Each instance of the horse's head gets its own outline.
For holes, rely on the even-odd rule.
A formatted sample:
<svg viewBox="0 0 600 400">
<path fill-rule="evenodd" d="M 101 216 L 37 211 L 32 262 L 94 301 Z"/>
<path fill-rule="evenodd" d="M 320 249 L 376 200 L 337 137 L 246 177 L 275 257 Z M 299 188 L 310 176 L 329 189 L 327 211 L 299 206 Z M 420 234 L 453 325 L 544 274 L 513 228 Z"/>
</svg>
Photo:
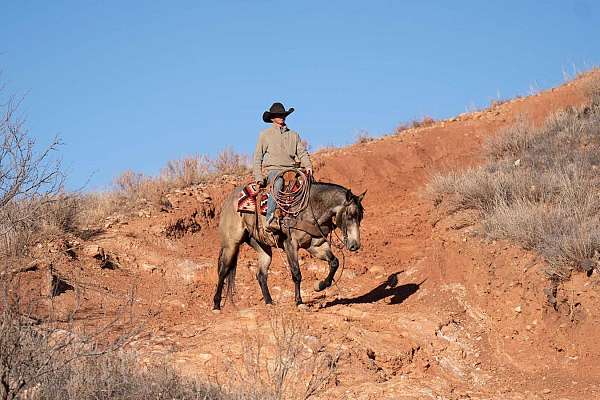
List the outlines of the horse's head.
<svg viewBox="0 0 600 400">
<path fill-rule="evenodd" d="M 362 220 L 364 212 L 362 201 L 366 193 L 366 191 L 359 195 L 355 195 L 349 190 L 346 191 L 346 199 L 343 205 L 336 214 L 336 226 L 342 230 L 344 243 L 347 249 L 351 251 L 355 251 L 359 250 L 361 245 L 360 236 L 360 224 Z"/>
</svg>

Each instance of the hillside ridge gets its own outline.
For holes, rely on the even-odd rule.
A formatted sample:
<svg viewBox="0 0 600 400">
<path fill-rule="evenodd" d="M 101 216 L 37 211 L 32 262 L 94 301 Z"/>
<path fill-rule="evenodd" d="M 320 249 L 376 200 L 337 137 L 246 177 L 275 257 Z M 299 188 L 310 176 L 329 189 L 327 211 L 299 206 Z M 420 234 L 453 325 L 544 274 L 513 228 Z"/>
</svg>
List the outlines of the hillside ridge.
<svg viewBox="0 0 600 400">
<path fill-rule="evenodd" d="M 600 394 L 600 352 L 593 340 L 598 328 L 598 276 L 576 275 L 558 294 L 570 307 L 556 311 L 544 303 L 547 281 L 541 271 L 545 262 L 538 256 L 504 242 L 487 240 L 478 235 L 477 218 L 473 213 L 443 216 L 422 193 L 432 174 L 475 166 L 483 161 L 482 145 L 487 139 L 524 116 L 538 125 L 554 111 L 585 102 L 584 87 L 589 74 L 559 87 L 418 128 L 342 148 L 320 151 L 313 155 L 317 178 L 350 187 L 356 194 L 367 189 L 361 251 L 343 256 L 345 266 L 335 285 L 321 294 L 312 291 L 313 282 L 326 274 L 326 264 L 302 254 L 303 294 L 309 309 L 301 312 L 293 306 L 292 281 L 281 256 L 275 253 L 268 281 L 276 304 L 273 308 L 264 307 L 255 277 L 256 261 L 254 253 L 246 247 L 240 255 L 235 304 L 227 303 L 219 316 L 209 311 L 216 278 L 216 261 L 219 249 L 216 229 L 222 200 L 241 179 L 227 176 L 214 183 L 194 186 L 169 193 L 170 210 L 150 206 L 133 218 L 113 217 L 105 225 L 101 233 L 87 240 L 67 238 L 63 244 L 38 250 L 53 254 L 52 273 L 42 268 L 22 273 L 29 278 L 23 288 L 31 293 L 47 293 L 51 273 L 73 287 L 51 297 L 54 308 L 66 314 L 77 304 L 81 320 L 102 314 L 106 319 L 122 310 L 131 292 L 136 299 L 130 311 L 146 330 L 130 345 L 150 360 L 170 360 L 185 374 L 202 377 L 244 363 L 245 340 L 272 337 L 270 321 L 277 318 L 301 321 L 303 343 L 341 354 L 335 380 L 329 381 L 319 397 L 359 399 L 470 398 L 540 399 L 563 396 L 574 399 L 587 399 Z M 64 251 L 74 247 L 76 255 Z"/>
</svg>

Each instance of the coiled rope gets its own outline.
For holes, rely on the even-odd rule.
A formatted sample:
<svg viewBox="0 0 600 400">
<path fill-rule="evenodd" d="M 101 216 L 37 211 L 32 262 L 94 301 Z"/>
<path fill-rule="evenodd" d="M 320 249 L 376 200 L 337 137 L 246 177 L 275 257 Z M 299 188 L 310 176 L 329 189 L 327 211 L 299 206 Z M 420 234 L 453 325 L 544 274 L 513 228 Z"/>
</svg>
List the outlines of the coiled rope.
<svg viewBox="0 0 600 400">
<path fill-rule="evenodd" d="M 273 181 L 274 182 L 278 179 L 284 180 L 284 186 L 282 190 L 275 193 L 274 184 L 271 193 L 283 217 L 289 217 L 296 218 L 301 212 L 307 208 L 309 201 L 311 179 L 309 175 L 300 169 L 289 168 L 279 172 Z M 285 187 L 285 183 L 284 174 L 292 170 L 296 175 L 298 183 L 295 187 Z"/>
</svg>

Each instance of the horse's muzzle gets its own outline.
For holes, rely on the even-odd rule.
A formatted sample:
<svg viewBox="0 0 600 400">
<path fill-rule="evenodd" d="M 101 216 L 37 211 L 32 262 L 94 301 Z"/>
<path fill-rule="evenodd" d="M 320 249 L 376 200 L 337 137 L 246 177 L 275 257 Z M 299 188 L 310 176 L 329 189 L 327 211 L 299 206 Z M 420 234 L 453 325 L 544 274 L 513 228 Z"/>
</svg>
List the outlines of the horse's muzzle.
<svg viewBox="0 0 600 400">
<path fill-rule="evenodd" d="M 355 242 L 350 242 L 347 247 L 349 251 L 355 252 L 356 251 L 360 249 L 360 244 Z"/>
</svg>

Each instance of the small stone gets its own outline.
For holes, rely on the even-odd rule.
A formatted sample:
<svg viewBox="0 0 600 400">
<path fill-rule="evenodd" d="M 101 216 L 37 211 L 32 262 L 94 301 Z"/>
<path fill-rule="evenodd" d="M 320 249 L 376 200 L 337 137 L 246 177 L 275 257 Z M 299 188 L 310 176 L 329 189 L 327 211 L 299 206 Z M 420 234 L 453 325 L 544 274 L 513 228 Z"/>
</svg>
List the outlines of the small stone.
<svg viewBox="0 0 600 400">
<path fill-rule="evenodd" d="M 516 159 L 518 160 L 514 161 L 514 165 L 515 167 L 519 167 L 521 165 L 521 161 L 520 159 Z"/>
<path fill-rule="evenodd" d="M 522 308 L 521 305 L 518 305 L 518 306 L 514 308 L 514 311 L 518 313 L 521 313 L 522 312 Z"/>
<path fill-rule="evenodd" d="M 382 266 L 376 265 L 368 268 L 369 272 L 373 274 L 376 274 L 385 273 L 385 269 Z"/>
<path fill-rule="evenodd" d="M 548 394 L 551 393 L 551 390 L 549 389 L 545 389 L 541 392 L 544 394 Z"/>
</svg>

